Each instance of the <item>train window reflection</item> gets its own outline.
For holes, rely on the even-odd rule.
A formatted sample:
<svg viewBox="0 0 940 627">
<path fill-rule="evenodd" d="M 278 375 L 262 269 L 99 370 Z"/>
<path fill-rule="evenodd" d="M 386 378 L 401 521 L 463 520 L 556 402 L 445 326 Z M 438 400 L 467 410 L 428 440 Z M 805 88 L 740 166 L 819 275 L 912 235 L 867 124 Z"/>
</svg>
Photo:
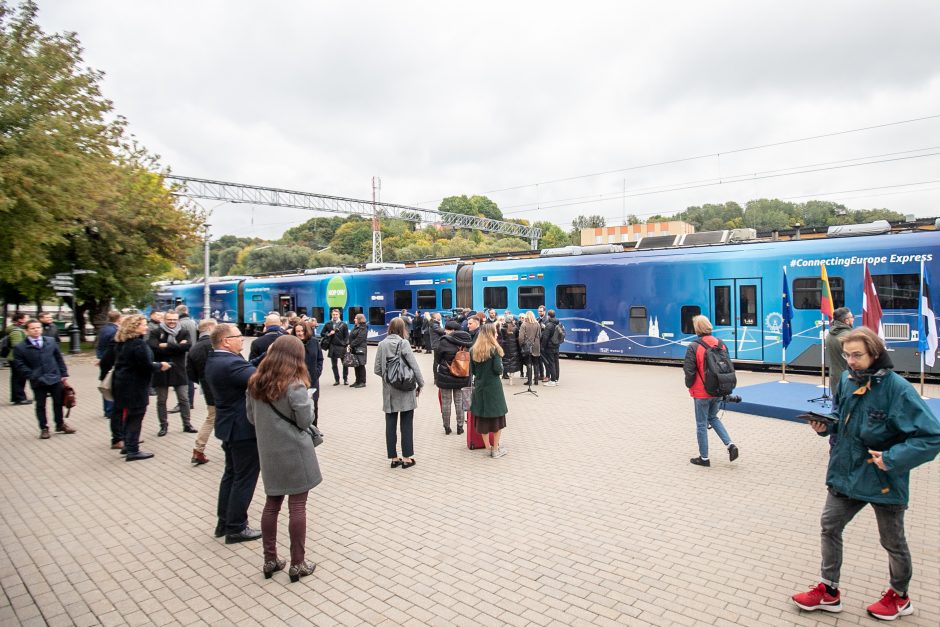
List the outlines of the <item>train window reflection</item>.
<svg viewBox="0 0 940 627">
<path fill-rule="evenodd" d="M 442 309 L 448 310 L 453 307 L 452 298 L 452 291 L 449 287 L 442 290 Z"/>
<path fill-rule="evenodd" d="M 647 310 L 646 306 L 635 306 L 630 308 L 629 313 L 629 325 L 631 333 L 639 333 L 644 334 L 648 333 Z"/>
<path fill-rule="evenodd" d="M 355 318 L 357 314 L 363 313 L 363 307 L 348 307 L 348 321 L 350 325 L 355 325 Z"/>
<path fill-rule="evenodd" d="M 872 280 L 875 286 L 882 309 L 918 309 L 919 287 L 919 274 L 892 274 L 888 275 L 873 275 Z"/>
<path fill-rule="evenodd" d="M 586 286 L 582 284 L 580 285 L 558 285 L 556 289 L 556 307 L 559 309 L 586 309 Z"/>
<path fill-rule="evenodd" d="M 508 298 L 508 289 L 505 287 L 485 287 L 483 291 L 483 300 L 484 308 L 489 309 L 489 308 L 502 309 L 507 308 Z"/>
<path fill-rule="evenodd" d="M 398 310 L 405 309 L 412 309 L 412 292 L 409 290 L 395 290 L 393 294 L 394 308 Z"/>
<path fill-rule="evenodd" d="M 518 303 L 519 309 L 524 310 L 531 309 L 535 309 L 545 304 L 544 287 L 539 285 L 519 286 L 517 293 Z M 507 305 L 494 305 L 493 307 L 499 309 L 504 309 Z"/>
<path fill-rule="evenodd" d="M 385 326 L 385 307 L 369 307 L 369 324 L 375 326 Z"/>
<path fill-rule="evenodd" d="M 793 280 L 793 306 L 797 309 L 819 309 L 821 296 L 821 279 L 816 277 L 810 278 L 799 278 Z M 833 302 L 833 308 L 838 308 L 844 306 L 844 278 L 829 276 L 829 281 Z"/>
<path fill-rule="evenodd" d="M 730 286 L 715 286 L 714 297 L 715 319 L 712 323 L 716 326 L 731 326 L 731 290 Z"/>
<path fill-rule="evenodd" d="M 321 324 L 324 320 L 325 313 L 323 307 L 311 307 L 309 317 L 315 319 Z"/>
<path fill-rule="evenodd" d="M 756 303 L 756 285 L 741 285 L 739 288 L 739 298 L 740 326 L 757 326 Z"/>
<path fill-rule="evenodd" d="M 417 308 L 422 311 L 433 310 L 437 308 L 437 299 L 435 290 L 431 289 L 417 290 Z"/>
<path fill-rule="evenodd" d="M 689 335 L 695 334 L 692 322 L 692 319 L 696 316 L 701 314 L 701 309 L 699 306 L 691 305 L 681 306 L 681 333 Z"/>
</svg>

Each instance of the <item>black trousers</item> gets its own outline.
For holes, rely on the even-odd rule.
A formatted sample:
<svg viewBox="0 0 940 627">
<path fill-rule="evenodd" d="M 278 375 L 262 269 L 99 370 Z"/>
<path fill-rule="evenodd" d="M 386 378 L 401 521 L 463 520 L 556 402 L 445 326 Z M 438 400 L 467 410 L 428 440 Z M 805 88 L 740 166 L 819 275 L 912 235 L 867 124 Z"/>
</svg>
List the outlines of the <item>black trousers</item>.
<svg viewBox="0 0 940 627">
<path fill-rule="evenodd" d="M 542 359 L 546 368 L 546 376 L 552 381 L 558 381 L 559 377 L 559 351 L 548 348 L 542 352 Z"/>
<path fill-rule="evenodd" d="M 342 358 L 338 357 L 331 357 L 331 362 L 333 375 L 336 382 L 340 381 L 339 371 L 338 366 L 338 362 L 341 362 Z M 346 366 L 344 364 L 342 369 L 343 375 L 342 380 L 347 383 L 348 380 L 348 374 L 349 368 Z"/>
<path fill-rule="evenodd" d="M 112 410 L 112 415 L 122 420 L 122 430 L 125 451 L 130 454 L 139 452 L 139 443 L 142 423 L 146 410 L 133 412 L 116 408 Z M 112 441 L 114 437 L 114 427 L 112 427 Z"/>
<path fill-rule="evenodd" d="M 260 464 L 256 439 L 223 442 L 221 446 L 225 455 L 225 466 L 220 484 L 217 511 L 218 521 L 225 529 L 227 534 L 237 534 L 248 526 L 248 510 L 255 490 L 260 470 Z"/>
<path fill-rule="evenodd" d="M 51 385 L 32 383 L 31 384 L 35 400 L 35 413 L 41 430 L 48 428 L 46 409 L 46 399 L 51 396 L 53 405 L 53 414 L 55 423 L 57 427 L 61 427 L 64 423 L 62 402 L 63 398 L 63 387 L 61 382 Z"/>
<path fill-rule="evenodd" d="M 354 370 L 355 375 L 355 379 L 354 383 L 359 383 L 366 384 L 366 365 L 357 365 Z"/>
<path fill-rule="evenodd" d="M 111 407 L 108 413 L 111 435 L 111 443 L 114 444 L 125 441 L 125 420 L 123 415 L 124 411 L 116 409 L 112 401 Z M 141 419 L 142 421 L 143 414 L 141 414 Z M 138 432 L 138 439 L 139 437 L 139 430 Z"/>
<path fill-rule="evenodd" d="M 11 402 L 15 403 L 22 401 L 27 400 L 27 396 L 25 390 L 27 380 L 20 373 L 11 363 L 11 373 L 10 377 L 11 395 Z"/>
</svg>

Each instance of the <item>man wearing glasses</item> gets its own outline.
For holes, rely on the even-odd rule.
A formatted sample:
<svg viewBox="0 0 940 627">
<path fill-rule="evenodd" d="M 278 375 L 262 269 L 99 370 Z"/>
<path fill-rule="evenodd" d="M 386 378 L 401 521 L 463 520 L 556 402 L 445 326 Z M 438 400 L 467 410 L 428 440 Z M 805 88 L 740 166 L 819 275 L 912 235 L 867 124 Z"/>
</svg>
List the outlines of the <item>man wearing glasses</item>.
<svg viewBox="0 0 940 627">
<path fill-rule="evenodd" d="M 837 420 L 832 424 L 814 420 L 808 422 L 819 435 L 835 434 L 839 437 L 831 451 L 826 480 L 828 494 L 821 518 L 821 581 L 809 591 L 793 595 L 792 599 L 802 610 L 842 611 L 839 583 L 843 552 L 842 530 L 865 505 L 871 505 L 876 516 L 881 544 L 889 554 L 889 586 L 880 599 L 867 607 L 868 614 L 877 619 L 892 620 L 914 612 L 907 588 L 912 576 L 912 559 L 905 537 L 904 513 L 908 506 L 910 470 L 935 458 L 940 450 L 940 422 L 910 384 L 894 372 L 883 341 L 870 329 L 862 326 L 842 336 L 841 353 L 848 363 L 838 385 L 838 404 L 831 417 Z"/>
<path fill-rule="evenodd" d="M 842 373 L 847 369 L 847 363 L 842 354 L 842 344 L 839 338 L 850 332 L 853 328 L 854 316 L 847 307 L 839 307 L 833 313 L 833 320 L 825 339 L 825 345 L 830 374 L 830 387 L 834 400 L 838 395 L 838 386 Z"/>
<path fill-rule="evenodd" d="M 225 455 L 225 468 L 220 484 L 217 510 L 218 520 L 215 537 L 225 536 L 227 544 L 259 539 L 261 532 L 248 526 L 248 509 L 254 493 L 260 469 L 255 429 L 247 419 L 246 404 L 246 390 L 249 378 L 255 371 L 255 367 L 241 356 L 243 337 L 237 326 L 230 324 L 218 324 L 211 334 L 212 351 L 206 364 L 205 377 L 214 398 L 216 411 L 215 436 L 222 441 L 221 446 Z"/>
</svg>

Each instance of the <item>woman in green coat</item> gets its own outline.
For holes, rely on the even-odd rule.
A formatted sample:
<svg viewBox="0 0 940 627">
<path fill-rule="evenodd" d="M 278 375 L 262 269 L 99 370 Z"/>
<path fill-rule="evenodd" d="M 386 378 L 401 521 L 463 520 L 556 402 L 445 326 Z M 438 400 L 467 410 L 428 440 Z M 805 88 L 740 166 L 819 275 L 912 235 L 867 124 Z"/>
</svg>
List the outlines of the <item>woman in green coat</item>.
<svg viewBox="0 0 940 627">
<path fill-rule="evenodd" d="M 501 431 L 506 427 L 506 419 L 507 407 L 501 382 L 503 349 L 498 344 L 494 324 L 485 324 L 480 330 L 476 340 L 471 349 L 471 371 L 474 377 L 474 383 L 471 406 L 476 431 L 481 434 L 487 454 L 495 458 L 504 456 L 507 452 L 500 444 Z M 492 433 L 492 444 L 488 435 Z"/>
</svg>

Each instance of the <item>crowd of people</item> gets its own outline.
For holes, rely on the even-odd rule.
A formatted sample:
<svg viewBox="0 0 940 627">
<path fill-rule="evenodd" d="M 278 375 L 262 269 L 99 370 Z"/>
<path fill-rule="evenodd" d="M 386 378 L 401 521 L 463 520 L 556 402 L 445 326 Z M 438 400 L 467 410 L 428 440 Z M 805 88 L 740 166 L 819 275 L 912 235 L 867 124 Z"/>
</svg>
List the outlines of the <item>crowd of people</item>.
<svg viewBox="0 0 940 627">
<path fill-rule="evenodd" d="M 291 582 L 314 572 L 315 564 L 305 558 L 306 506 L 309 491 L 323 481 L 316 454 L 320 376 L 329 357 L 335 386 L 349 385 L 349 369 L 355 373 L 352 388 L 365 388 L 368 354 L 366 318 L 357 313 L 351 329 L 336 308 L 318 334 L 316 319 L 273 313 L 266 318 L 263 334 L 253 341 L 247 360 L 243 355 L 243 335 L 237 326 L 205 319 L 196 325 L 183 305 L 147 317 L 110 312 L 96 347 L 100 380 L 110 379 L 110 399 L 104 400 L 103 411 L 110 421 L 111 444 L 128 462 L 152 458 L 154 454 L 140 449 L 141 425 L 152 395 L 157 399 L 158 438 L 168 433 L 168 413 L 180 413 L 182 431 L 197 434 L 191 460 L 196 466 L 209 462 L 204 452 L 211 432 L 220 440 L 225 460 L 218 493 L 216 535 L 231 543 L 262 539 L 264 577 L 286 569 Z M 841 612 L 840 576 L 844 528 L 866 504 L 874 508 L 881 544 L 889 555 L 889 587 L 866 611 L 876 619 L 891 620 L 914 612 L 908 593 L 913 563 L 903 529 L 911 469 L 934 459 L 940 451 L 940 422 L 908 382 L 895 373 L 883 339 L 865 327 L 854 328 L 850 310 L 839 308 L 826 341 L 833 367 L 833 411 L 829 417 L 805 416 L 815 433 L 831 438 L 826 501 L 821 517 L 821 577 L 819 583 L 791 598 L 804 611 Z M 444 320 L 440 313 L 411 315 L 405 309 L 391 321 L 374 357 L 373 373 L 381 379 L 387 458 L 392 469 L 415 467 L 414 411 L 427 383 L 415 353 L 433 353 L 432 369 L 445 436 L 452 434 L 452 409 L 458 436 L 471 429 L 481 436 L 487 457 L 500 458 L 508 453 L 501 441 L 508 409 L 501 382 L 519 373 L 529 385 L 559 385 L 558 350 L 566 332 L 553 311 L 540 307 L 537 314 L 460 311 Z M 76 433 L 63 419 L 63 391 L 69 375 L 59 347 L 58 331 L 46 312 L 31 321 L 18 312 L 5 332 L 12 347 L 11 402 L 19 406 L 33 402 L 42 440 L 51 438 L 45 406 L 51 398 L 56 433 Z M 685 384 L 693 401 L 699 455 L 690 460 L 693 465 L 710 467 L 708 431 L 716 433 L 734 463 L 740 454 L 718 414 L 722 398 L 709 385 L 709 352 L 728 353 L 706 316 L 691 320 L 697 338 L 689 344 L 684 364 Z M 277 556 L 277 521 L 285 496 L 288 500 L 290 564 Z M 266 497 L 259 531 L 248 525 L 248 510 L 260 473 Z M 198 433 L 190 421 L 196 383 L 207 406 L 207 418 Z M 178 406 L 168 410 L 169 389 L 173 389 Z M 24 389 L 28 381 L 35 399 L 29 400 Z"/>
</svg>

